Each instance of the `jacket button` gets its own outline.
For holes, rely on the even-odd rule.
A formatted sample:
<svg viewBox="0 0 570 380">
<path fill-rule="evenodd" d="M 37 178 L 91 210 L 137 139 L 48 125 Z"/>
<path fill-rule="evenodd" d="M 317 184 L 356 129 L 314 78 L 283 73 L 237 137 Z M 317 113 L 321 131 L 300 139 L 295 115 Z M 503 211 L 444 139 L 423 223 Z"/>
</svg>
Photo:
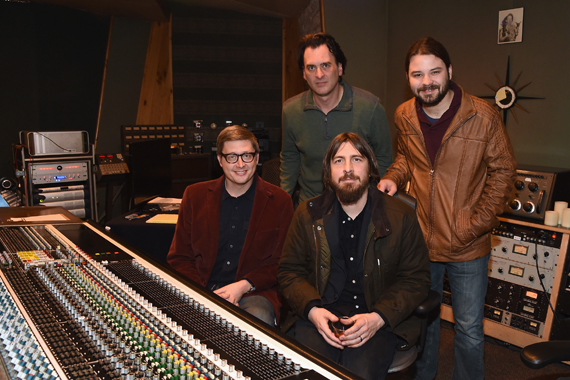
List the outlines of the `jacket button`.
<svg viewBox="0 0 570 380">
<path fill-rule="evenodd" d="M 324 269 L 324 266 L 321 265 L 320 268 L 321 270 Z"/>
<path fill-rule="evenodd" d="M 309 206 L 312 207 L 313 206 L 313 202 L 309 202 Z"/>
<path fill-rule="evenodd" d="M 320 231 L 321 230 L 321 226 L 318 226 L 317 229 L 318 230 Z"/>
<path fill-rule="evenodd" d="M 387 231 L 385 232 L 390 232 L 390 229 L 388 228 L 384 229 Z"/>
</svg>

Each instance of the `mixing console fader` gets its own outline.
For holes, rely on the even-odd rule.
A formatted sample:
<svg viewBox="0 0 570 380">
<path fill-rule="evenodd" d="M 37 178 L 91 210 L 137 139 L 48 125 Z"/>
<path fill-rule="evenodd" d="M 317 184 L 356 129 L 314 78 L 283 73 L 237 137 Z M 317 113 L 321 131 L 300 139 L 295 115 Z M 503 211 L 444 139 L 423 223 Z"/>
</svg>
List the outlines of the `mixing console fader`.
<svg viewBox="0 0 570 380">
<path fill-rule="evenodd" d="M 220 300 L 215 296 L 153 264 L 112 240 L 97 228 L 87 223 L 76 224 L 0 227 L 0 342 L 0 353 L 11 379 L 99 379 L 152 380 L 173 379 L 266 380 L 275 379 L 353 379 L 348 372 L 298 347 L 277 331 L 268 327 L 260 327 L 262 323 Z"/>
</svg>

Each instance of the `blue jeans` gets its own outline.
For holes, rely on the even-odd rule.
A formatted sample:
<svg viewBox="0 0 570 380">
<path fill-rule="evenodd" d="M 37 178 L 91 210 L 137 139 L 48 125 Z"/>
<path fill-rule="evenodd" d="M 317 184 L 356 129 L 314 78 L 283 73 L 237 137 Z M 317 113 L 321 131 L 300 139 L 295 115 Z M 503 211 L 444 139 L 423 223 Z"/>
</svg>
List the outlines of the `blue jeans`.
<svg viewBox="0 0 570 380">
<path fill-rule="evenodd" d="M 484 379 L 484 335 L 483 328 L 484 304 L 488 281 L 488 265 L 490 254 L 481 258 L 466 262 L 430 262 L 432 289 L 436 291 L 442 296 L 444 275 L 447 270 L 452 296 L 452 309 L 455 322 L 454 355 L 454 365 L 452 380 L 479 380 Z M 440 313 L 429 322 L 424 350 L 420 358 L 416 363 L 416 380 L 430 380 L 435 379 L 437 371 L 440 330 Z"/>
<path fill-rule="evenodd" d="M 269 300 L 262 296 L 249 296 L 245 297 L 242 297 L 238 304 L 241 309 L 251 314 L 266 323 L 272 326 L 275 326 L 275 314 L 273 306 Z"/>
</svg>

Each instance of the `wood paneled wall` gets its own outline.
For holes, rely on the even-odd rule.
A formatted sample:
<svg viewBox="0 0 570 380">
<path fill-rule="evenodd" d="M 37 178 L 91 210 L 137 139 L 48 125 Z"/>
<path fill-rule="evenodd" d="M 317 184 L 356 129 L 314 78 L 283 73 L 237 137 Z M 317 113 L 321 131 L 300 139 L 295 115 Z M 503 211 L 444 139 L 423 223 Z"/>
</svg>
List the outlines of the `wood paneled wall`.
<svg viewBox="0 0 570 380">
<path fill-rule="evenodd" d="M 151 27 L 139 102 L 136 124 L 174 124 L 173 110 L 172 71 L 171 30 L 171 21 L 166 22 L 153 22 Z"/>
</svg>

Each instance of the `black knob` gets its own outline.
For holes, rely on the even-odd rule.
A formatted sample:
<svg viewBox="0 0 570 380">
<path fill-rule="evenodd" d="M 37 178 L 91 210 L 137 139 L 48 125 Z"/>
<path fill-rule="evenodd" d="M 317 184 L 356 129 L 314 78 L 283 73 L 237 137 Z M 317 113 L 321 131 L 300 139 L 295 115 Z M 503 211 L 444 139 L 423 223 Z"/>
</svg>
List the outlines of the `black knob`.
<svg viewBox="0 0 570 380">
<path fill-rule="evenodd" d="M 532 192 L 537 192 L 539 187 L 537 183 L 533 182 L 530 182 L 528 185 L 528 189 Z"/>
<path fill-rule="evenodd" d="M 530 213 L 534 212 L 535 207 L 533 203 L 531 202 L 526 202 L 523 206 L 523 210 L 528 213 Z"/>
<path fill-rule="evenodd" d="M 502 274 L 503 273 L 503 269 L 501 267 L 500 269 L 499 267 L 498 272 Z"/>
<path fill-rule="evenodd" d="M 549 257 L 549 252 L 544 252 L 544 256 L 547 257 Z"/>
<path fill-rule="evenodd" d="M 517 180 L 514 185 L 517 190 L 523 190 L 525 186 L 523 181 L 519 180 Z"/>
<path fill-rule="evenodd" d="M 521 202 L 517 199 L 513 199 L 513 200 L 509 202 L 509 206 L 512 210 L 516 211 L 520 210 L 521 206 Z"/>
<path fill-rule="evenodd" d="M 502 247 L 502 252 L 507 253 L 507 251 L 508 251 L 506 247 Z"/>
<path fill-rule="evenodd" d="M 529 281 L 533 282 L 534 280 L 534 275 L 533 277 L 532 275 L 528 277 Z"/>
</svg>

